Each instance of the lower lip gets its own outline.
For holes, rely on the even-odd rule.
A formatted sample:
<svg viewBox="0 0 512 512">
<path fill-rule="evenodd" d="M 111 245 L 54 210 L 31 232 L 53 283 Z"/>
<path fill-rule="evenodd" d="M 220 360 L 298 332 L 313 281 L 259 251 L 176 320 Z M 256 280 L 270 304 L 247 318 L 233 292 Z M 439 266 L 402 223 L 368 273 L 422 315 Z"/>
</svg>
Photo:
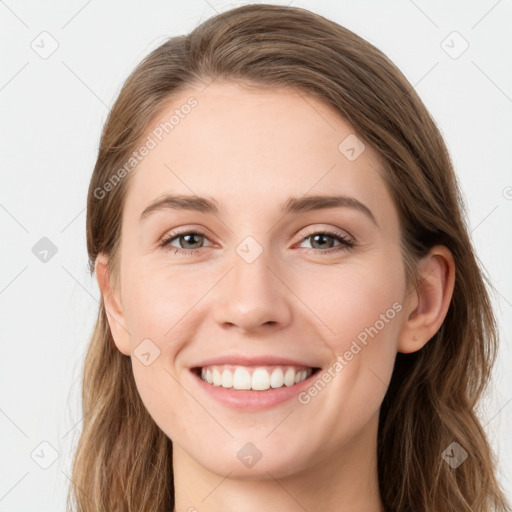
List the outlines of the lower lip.
<svg viewBox="0 0 512 512">
<path fill-rule="evenodd" d="M 191 372 L 199 387 L 207 393 L 211 397 L 219 402 L 232 408 L 250 411 L 254 411 L 268 409 L 287 401 L 297 397 L 299 393 L 303 391 L 311 385 L 313 378 L 315 380 L 318 370 L 304 380 L 297 384 L 274 389 L 272 388 L 264 391 L 248 390 L 236 390 L 232 388 L 225 388 L 221 386 L 215 386 L 204 381 L 197 375 L 193 372 Z"/>
</svg>

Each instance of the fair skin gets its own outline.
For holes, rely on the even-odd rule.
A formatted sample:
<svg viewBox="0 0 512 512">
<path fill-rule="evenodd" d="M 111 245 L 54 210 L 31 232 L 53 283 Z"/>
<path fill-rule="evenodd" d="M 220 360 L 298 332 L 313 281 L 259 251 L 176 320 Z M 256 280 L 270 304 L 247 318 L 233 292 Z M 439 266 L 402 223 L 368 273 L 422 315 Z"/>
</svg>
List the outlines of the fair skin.
<svg viewBox="0 0 512 512">
<path fill-rule="evenodd" d="M 410 353 L 421 348 L 440 329 L 453 292 L 454 266 L 450 251 L 438 245 L 419 264 L 420 283 L 417 289 L 407 288 L 401 251 L 399 218 L 390 194 L 383 182 L 380 158 L 370 145 L 352 162 L 337 147 L 354 130 L 333 109 L 314 97 L 300 95 L 293 89 L 251 91 L 233 82 L 218 80 L 206 87 L 192 87 L 176 96 L 154 124 L 168 120 L 173 111 L 193 95 L 199 104 L 147 155 L 131 176 L 124 206 L 120 255 L 120 286 L 113 286 L 108 279 L 108 258 L 101 253 L 96 262 L 96 272 L 114 340 L 120 352 L 131 357 L 136 384 L 144 404 L 158 426 L 172 440 L 176 512 L 191 510 L 258 512 L 270 508 L 286 512 L 309 510 L 378 512 L 382 510 L 377 481 L 377 431 L 379 410 L 390 380 L 397 351 Z M 257 365 L 271 372 L 294 363 L 317 371 L 299 384 L 261 390 L 234 390 L 202 381 L 195 369 L 215 357 L 217 366 L 230 356 L 234 367 L 245 366 L 251 376 Z M 370 210 L 374 219 L 361 209 L 346 205 L 284 214 L 279 210 L 290 196 L 301 198 L 316 195 L 343 195 L 356 199 Z M 154 201 L 168 193 L 213 198 L 220 209 L 215 213 L 173 208 L 156 209 L 139 221 L 140 214 Z M 151 364 L 144 365 L 133 351 L 147 338 L 161 351 Z M 372 335 L 351 358 L 350 347 L 373 327 Z M 317 392 L 309 390 L 331 368 L 331 379 Z M 323 234 L 328 229 L 356 244 L 348 248 L 332 234 Z M 182 232 L 162 248 L 158 242 L 178 229 Z M 344 359 L 342 370 L 332 370 L 338 355 Z M 200 229 L 203 235 L 184 236 Z M 276 365 L 275 357 L 289 362 Z M 176 248 L 189 253 L 175 255 Z"/>
</svg>

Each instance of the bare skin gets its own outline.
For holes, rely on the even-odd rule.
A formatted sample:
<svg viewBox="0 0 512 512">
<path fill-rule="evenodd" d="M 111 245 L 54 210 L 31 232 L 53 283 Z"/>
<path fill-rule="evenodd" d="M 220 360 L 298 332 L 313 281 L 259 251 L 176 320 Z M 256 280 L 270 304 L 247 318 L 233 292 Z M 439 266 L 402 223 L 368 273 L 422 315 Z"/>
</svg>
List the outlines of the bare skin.
<svg viewBox="0 0 512 512">
<path fill-rule="evenodd" d="M 176 511 L 261 511 L 270 508 L 284 512 L 311 511 L 381 512 L 377 475 L 377 433 L 379 409 L 388 387 L 397 351 L 410 352 L 420 349 L 439 329 L 448 309 L 454 285 L 454 261 L 448 249 L 437 245 L 417 269 L 423 280 L 417 290 L 407 289 L 401 252 L 398 214 L 383 180 L 379 156 L 364 140 L 365 150 L 352 161 L 338 147 L 355 130 L 331 108 L 312 96 L 301 97 L 294 89 L 251 90 L 229 81 L 215 81 L 204 90 L 204 84 L 181 92 L 158 117 L 155 126 L 193 95 L 199 103 L 145 158 L 131 176 L 123 213 L 119 288 L 109 283 L 106 255 L 99 255 L 95 269 L 116 345 L 124 355 L 131 355 L 134 374 L 141 398 L 156 423 L 172 441 Z M 229 356 L 290 358 L 318 371 L 298 387 L 295 396 L 259 409 L 250 401 L 237 408 L 211 394 L 207 385 L 192 370 L 209 358 Z M 368 208 L 373 216 L 349 205 L 283 214 L 280 207 L 291 197 L 338 194 L 354 198 Z M 139 221 L 142 211 L 166 193 L 215 198 L 220 211 L 214 213 L 172 208 L 154 210 Z M 145 365 L 133 352 L 145 338 L 161 351 L 151 364 Z M 331 379 L 315 392 L 310 388 L 330 370 Z M 179 230 L 164 248 L 158 243 Z M 334 368 L 338 355 L 345 361 Z M 258 256 L 249 262 L 245 254 Z M 279 390 L 249 392 L 264 394 Z M 184 236 L 199 231 L 204 235 Z"/>
</svg>

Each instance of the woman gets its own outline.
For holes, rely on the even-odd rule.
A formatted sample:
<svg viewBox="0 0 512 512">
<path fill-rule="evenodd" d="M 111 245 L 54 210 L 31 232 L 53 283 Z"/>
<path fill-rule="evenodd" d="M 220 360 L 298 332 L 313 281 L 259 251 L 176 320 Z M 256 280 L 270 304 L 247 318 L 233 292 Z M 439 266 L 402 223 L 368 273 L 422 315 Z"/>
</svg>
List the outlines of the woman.
<svg viewBox="0 0 512 512">
<path fill-rule="evenodd" d="M 83 429 L 75 458 L 72 490 L 77 510 L 142 511 L 228 510 L 467 511 L 510 510 L 495 478 L 495 460 L 474 409 L 487 385 L 497 348 L 497 329 L 486 287 L 468 235 L 456 179 L 441 134 L 411 85 L 380 51 L 345 28 L 303 9 L 259 4 L 236 8 L 205 21 L 188 35 L 171 38 L 145 58 L 124 84 L 104 128 L 88 195 L 87 238 L 91 272 L 95 272 L 103 298 L 85 363 L 83 390 Z"/>
</svg>

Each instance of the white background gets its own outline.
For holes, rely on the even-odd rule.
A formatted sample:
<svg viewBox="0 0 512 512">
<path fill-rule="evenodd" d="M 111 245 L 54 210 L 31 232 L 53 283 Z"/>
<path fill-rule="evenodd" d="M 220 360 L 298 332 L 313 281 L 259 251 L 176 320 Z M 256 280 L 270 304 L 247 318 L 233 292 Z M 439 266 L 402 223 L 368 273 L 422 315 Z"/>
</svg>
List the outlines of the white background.
<svg viewBox="0 0 512 512">
<path fill-rule="evenodd" d="M 96 158 L 100 130 L 123 82 L 141 58 L 169 37 L 187 32 L 213 14 L 241 4 L 197 0 L 185 2 L 154 0 L 148 2 L 83 0 L 45 2 L 1 0 L 0 11 L 2 64 L 0 69 L 1 155 L 0 223 L 2 231 L 0 289 L 0 457 L 0 511 L 64 511 L 72 451 L 81 428 L 80 387 L 82 361 L 97 313 L 99 293 L 94 278 L 88 274 L 85 235 L 85 211 L 87 187 Z M 489 397 L 482 405 L 482 420 L 498 459 L 498 476 L 505 490 L 512 489 L 512 389 L 510 375 L 512 324 L 512 273 L 511 269 L 512 161 L 512 1 L 406 1 L 325 1 L 292 2 L 339 22 L 386 52 L 415 87 L 441 129 L 454 162 L 468 206 L 468 221 L 477 252 L 498 292 L 494 298 L 502 335 L 502 344 Z M 467 50 L 455 60 L 444 51 L 442 41 L 455 30 L 470 44 Z M 45 60 L 30 47 L 45 30 L 59 43 L 56 51 Z M 32 252 L 32 248 L 42 237 L 49 237 L 59 251 L 44 264 Z M 58 453 L 57 459 L 47 470 L 40 467 L 30 455 L 35 449 L 40 461 L 50 461 L 51 449 L 40 442 L 49 443 Z M 462 40 L 452 37 L 445 42 L 461 50 Z"/>
</svg>

